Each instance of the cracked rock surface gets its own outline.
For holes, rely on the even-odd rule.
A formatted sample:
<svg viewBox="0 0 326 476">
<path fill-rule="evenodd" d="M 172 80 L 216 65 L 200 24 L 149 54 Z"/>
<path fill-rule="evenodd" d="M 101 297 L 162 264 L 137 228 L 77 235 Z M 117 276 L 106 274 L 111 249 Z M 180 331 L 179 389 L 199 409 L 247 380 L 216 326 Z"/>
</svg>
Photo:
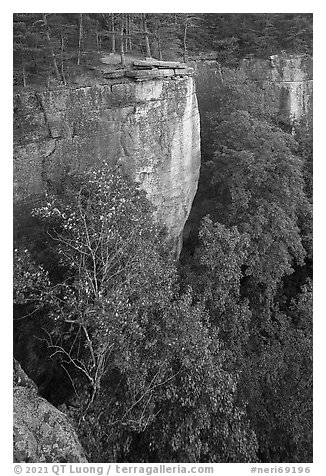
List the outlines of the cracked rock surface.
<svg viewBox="0 0 326 476">
<path fill-rule="evenodd" d="M 191 76 L 167 78 L 139 82 L 128 80 L 75 88 L 59 88 L 54 90 L 28 91 L 16 95 L 14 99 L 14 196 L 20 199 L 52 189 L 57 190 L 65 175 L 84 171 L 91 167 L 100 167 L 104 161 L 114 168 L 118 165 L 147 192 L 147 198 L 157 207 L 155 218 L 166 226 L 169 240 L 178 256 L 180 250 L 182 231 L 189 214 L 197 188 L 200 168 L 200 121 L 194 82 Z"/>
<path fill-rule="evenodd" d="M 43 398 L 38 395 L 37 388 L 33 381 L 26 375 L 18 362 L 14 358 L 14 388 L 13 392 L 14 400 L 14 442 L 13 446 L 14 452 L 13 458 L 14 462 L 37 463 L 83 463 L 87 461 L 84 451 L 77 437 L 75 430 L 65 414 L 60 411 Z"/>
</svg>

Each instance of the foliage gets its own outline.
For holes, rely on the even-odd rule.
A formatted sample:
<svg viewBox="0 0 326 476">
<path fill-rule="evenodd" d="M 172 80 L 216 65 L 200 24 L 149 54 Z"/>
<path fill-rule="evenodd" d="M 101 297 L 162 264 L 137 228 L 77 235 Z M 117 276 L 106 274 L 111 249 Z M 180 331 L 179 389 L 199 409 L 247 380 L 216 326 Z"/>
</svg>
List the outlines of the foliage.
<svg viewBox="0 0 326 476">
<path fill-rule="evenodd" d="M 36 263 L 33 260 L 28 249 L 15 248 L 13 262 L 14 263 L 13 274 L 14 304 L 22 304 L 35 303 L 40 301 L 42 297 L 42 290 L 45 291 L 50 283 L 48 273 L 44 270 L 43 266 Z"/>
<path fill-rule="evenodd" d="M 66 269 L 65 279 L 49 291 L 48 301 L 52 306 L 51 316 L 61 328 L 55 341 L 51 335 L 50 344 L 54 353 L 61 353 L 68 362 L 73 362 L 84 374 L 91 385 L 94 398 L 102 377 L 104 366 L 114 349 L 119 348 L 124 337 L 121 333 L 128 317 L 137 330 L 138 313 L 147 306 L 153 297 L 152 279 L 157 285 L 154 296 L 157 305 L 165 298 L 160 291 L 166 281 L 171 286 L 170 277 L 172 272 L 165 264 L 163 272 L 163 261 L 155 252 L 155 227 L 146 219 L 150 209 L 144 198 L 136 189 L 132 190 L 123 177 L 110 175 L 107 169 L 86 173 L 88 180 L 84 185 L 79 179 L 72 180 L 62 196 L 48 197 L 44 206 L 34 210 L 34 214 L 45 221 L 59 257 L 59 265 Z M 69 338 L 72 334 L 74 338 L 68 352 L 61 342 Z M 66 323 L 70 324 L 68 336 L 64 337 L 63 332 Z M 83 356 L 80 355 L 81 346 L 85 348 Z M 153 246 L 148 246 L 154 241 Z"/>
<path fill-rule="evenodd" d="M 212 78 L 207 97 L 201 97 L 203 161 L 197 202 L 198 218 L 203 217 L 198 228 L 198 239 L 182 257 L 181 274 L 183 282 L 193 287 L 197 302 L 203 303 L 227 357 L 223 368 L 238 375 L 236 398 L 238 406 L 245 409 L 246 417 L 258 439 L 258 458 L 263 462 L 312 461 L 312 297 L 309 276 L 312 250 L 311 239 L 311 170 L 312 158 L 311 135 L 303 125 L 296 125 L 294 136 L 280 128 L 273 97 L 245 78 L 224 68 L 222 77 L 217 75 Z"/>
<path fill-rule="evenodd" d="M 312 460 L 312 286 L 309 278 L 312 254 L 312 131 L 296 123 L 293 136 L 281 128 L 274 94 L 228 68 L 250 53 L 263 57 L 282 51 L 311 54 L 311 14 L 146 14 L 82 14 L 82 28 L 79 14 L 44 14 L 28 14 L 14 14 L 14 67 L 17 80 L 27 86 L 35 76 L 44 80 L 58 68 L 58 81 L 69 81 L 69 73 L 84 66 L 95 51 L 119 49 L 118 32 L 124 32 L 125 51 L 145 53 L 145 30 L 152 54 L 168 60 L 215 50 L 219 69 L 204 86 L 208 94 L 200 96 L 203 162 L 199 189 L 198 238 L 177 269 L 168 252 L 161 226 L 152 222 L 153 208 L 142 193 L 118 171 L 112 172 L 108 167 L 67 178 L 57 196 L 48 194 L 42 202 L 34 205 L 32 215 L 24 208 L 15 238 L 14 283 L 15 316 L 28 335 L 32 331 L 34 319 L 39 330 L 45 329 L 39 348 L 63 369 L 73 391 L 54 401 L 64 401 L 64 409 L 74 421 L 91 461 L 161 462 L 245 462 L 259 460 L 266 462 L 306 462 Z"/>
<path fill-rule="evenodd" d="M 180 56 L 182 52 L 182 42 L 179 33 L 179 26 L 177 14 L 168 13 L 164 14 L 160 13 L 161 14 L 148 14 L 148 26 L 152 34 L 152 44 L 153 56 L 161 60 L 166 59 L 166 60 L 173 59 Z"/>
<path fill-rule="evenodd" d="M 219 49 L 221 40 L 228 41 L 233 37 L 233 44 L 236 45 L 236 56 L 240 58 L 251 54 L 257 57 L 267 57 L 270 55 L 280 53 L 283 49 L 289 52 L 309 54 L 312 54 L 312 14 L 306 14 L 258 13 L 255 14 L 246 13 L 242 14 L 203 14 L 203 21 L 205 25 L 206 43 L 210 41 L 214 49 Z M 227 64 L 229 59 L 225 57 Z"/>
<path fill-rule="evenodd" d="M 58 260 L 57 264 L 65 270 L 60 281 L 54 284 L 46 280 L 44 290 L 38 281 L 33 281 L 33 286 L 40 289 L 42 297 L 47 303 L 46 315 L 53 325 L 46 327 L 46 339 L 53 359 L 57 358 L 70 377 L 75 393 L 73 407 L 67 402 L 69 415 L 76 420 L 79 434 L 93 461 L 114 460 L 222 461 L 247 461 L 255 459 L 256 438 L 245 418 L 245 411 L 235 405 L 237 374 L 225 368 L 227 354 L 221 347 L 218 337 L 208 322 L 208 317 L 202 305 L 193 303 L 191 288 L 179 293 L 175 266 L 164 252 L 163 238 L 158 227 L 151 221 L 152 209 L 145 197 L 120 174 L 105 168 L 88 172 L 82 177 L 70 177 L 59 196 L 47 196 L 43 205 L 34 209 L 33 215 L 44 224 L 50 237 L 49 247 L 54 249 Z M 39 271 L 34 264 L 29 270 L 33 276 Z M 19 276 L 22 262 L 18 261 L 16 265 Z"/>
<path fill-rule="evenodd" d="M 290 460 L 294 462 L 307 461 L 312 461 L 312 347 L 311 308 L 312 302 L 311 285 L 304 287 L 301 295 L 293 302 L 287 314 L 279 311 L 276 305 L 272 311 L 271 317 L 265 327 L 264 337 L 256 340 L 259 344 L 255 351 L 249 356 L 239 388 L 240 393 L 249 402 L 247 411 L 257 435 L 259 443 L 259 456 L 262 461 L 282 462 Z"/>
<path fill-rule="evenodd" d="M 302 289 L 302 293 L 293 300 L 286 312 L 281 311 L 273 295 L 266 295 L 260 287 L 250 287 L 249 300 L 243 297 L 243 285 L 244 279 L 242 271 L 250 245 L 250 236 L 241 235 L 236 228 L 228 229 L 223 225 L 212 222 L 207 216 L 203 221 L 199 234 L 200 240 L 192 261 L 183 266 L 184 280 L 192 283 L 198 299 L 204 302 L 212 328 L 220 342 L 220 347 L 225 355 L 224 369 L 237 376 L 236 400 L 238 408 L 244 409 L 247 421 L 255 432 L 258 442 L 258 457 L 264 462 L 305 461 L 312 460 L 312 292 L 310 280 Z"/>
<path fill-rule="evenodd" d="M 203 177 L 207 177 L 206 181 L 200 186 L 201 200 L 205 199 L 206 213 L 210 213 L 213 219 L 229 227 L 236 226 L 240 232 L 250 235 L 250 245 L 247 260 L 243 263 L 246 267 L 245 274 L 257 282 L 273 290 L 284 276 L 293 272 L 293 266 L 297 263 L 302 265 L 309 246 L 309 232 L 302 233 L 305 225 L 311 218 L 311 206 L 305 192 L 304 168 L 306 163 L 299 155 L 298 145 L 292 136 L 280 129 L 276 123 L 274 103 L 267 96 L 262 104 L 261 98 L 262 92 L 257 85 L 245 84 L 244 78 L 226 75 L 226 83 L 218 83 L 212 96 L 212 106 L 204 116 L 204 125 L 208 124 L 204 138 L 204 154 Z M 206 134 L 212 138 L 206 140 Z M 216 112 L 211 112 L 214 107 Z"/>
<path fill-rule="evenodd" d="M 210 331 L 205 314 L 201 306 L 191 306 L 191 297 L 188 293 L 157 314 L 152 315 L 146 326 L 146 338 L 137 344 L 137 353 L 126 367 L 118 381 L 107 381 L 100 395 L 81 429 L 85 443 L 89 447 L 94 460 L 112 460 L 146 462 L 162 461 L 197 462 L 205 460 L 210 461 L 247 461 L 255 459 L 256 443 L 255 435 L 245 422 L 244 413 L 234 405 L 234 395 L 236 387 L 236 378 L 223 369 L 225 355 L 221 349 L 216 335 Z M 107 407 L 108 401 L 113 403 L 108 411 Z"/>
<path fill-rule="evenodd" d="M 298 144 L 297 154 L 302 158 L 303 162 L 304 171 L 305 187 L 306 194 L 312 204 L 313 196 L 313 137 L 312 128 L 309 124 L 305 126 L 301 124 L 297 124 L 295 128 L 295 139 Z"/>
<path fill-rule="evenodd" d="M 312 14 L 233 14 L 153 13 L 142 14 L 138 13 L 94 13 L 90 14 L 66 13 L 29 14 L 15 13 L 14 17 L 14 72 L 15 84 L 26 86 L 33 84 L 57 82 L 69 83 L 76 73 L 84 72 L 86 64 L 92 64 L 98 53 L 119 51 L 123 45 L 124 53 L 147 54 L 148 49 L 160 59 L 170 60 L 181 59 L 187 61 L 188 57 L 214 52 L 219 62 L 225 65 L 235 65 L 241 59 L 249 54 L 265 57 L 287 50 L 292 53 L 312 54 Z M 145 49 L 145 36 L 149 41 Z M 122 43 L 120 35 L 122 31 L 123 37 Z M 142 18 L 146 18 L 144 26 Z"/>
</svg>

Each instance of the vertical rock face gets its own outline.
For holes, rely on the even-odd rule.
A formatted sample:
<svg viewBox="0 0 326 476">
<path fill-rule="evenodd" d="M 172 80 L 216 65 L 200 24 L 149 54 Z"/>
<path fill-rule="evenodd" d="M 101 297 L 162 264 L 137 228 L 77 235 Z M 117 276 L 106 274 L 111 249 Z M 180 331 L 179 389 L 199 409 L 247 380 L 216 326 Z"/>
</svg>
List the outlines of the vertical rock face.
<svg viewBox="0 0 326 476">
<path fill-rule="evenodd" d="M 257 99 L 261 106 L 270 108 L 270 112 L 274 114 L 280 121 L 280 126 L 291 133 L 294 121 L 300 121 L 306 126 L 312 124 L 313 89 L 312 58 L 304 56 L 279 55 L 264 59 L 252 58 L 242 60 L 237 67 L 222 67 L 217 61 L 218 54 L 213 54 L 192 62 L 191 66 L 195 69 L 195 74 L 197 95 L 202 123 L 209 131 L 209 114 L 219 113 L 216 109 L 216 99 L 223 83 L 227 94 L 228 81 L 232 82 L 238 79 L 240 83 L 247 82 L 248 78 L 260 86 L 257 90 Z M 194 203 L 190 216 L 184 228 L 184 239 L 186 243 L 193 232 L 197 232 L 199 221 L 202 215 L 202 204 L 199 197 L 198 203 Z"/>
<path fill-rule="evenodd" d="M 276 107 L 283 119 L 293 123 L 293 121 L 301 121 L 305 123 L 312 123 L 313 89 L 313 62 L 311 57 L 283 54 L 285 55 L 275 55 L 267 59 L 250 58 L 242 60 L 236 71 L 242 76 L 246 77 L 261 84 L 264 90 L 268 91 L 268 94 L 272 94 Z M 211 90 L 217 82 L 221 81 L 221 75 L 223 72 L 218 66 L 216 60 L 209 59 L 200 61 L 193 65 L 196 70 L 197 93 L 200 106 L 202 108 L 201 113 L 210 110 L 209 94 Z"/>
<path fill-rule="evenodd" d="M 269 60 L 247 59 L 243 61 L 240 67 L 250 79 L 260 81 L 264 84 L 268 84 L 273 86 L 275 94 L 278 99 L 279 105 L 279 110 L 282 115 L 292 121 L 301 121 L 312 122 L 313 77 L 312 58 L 298 55 L 272 55 Z"/>
<path fill-rule="evenodd" d="M 70 89 L 66 88 L 49 91 L 30 92 L 17 95 L 14 99 L 14 191 L 17 198 L 44 192 L 49 186 L 58 185 L 65 174 L 82 171 L 105 162 L 115 166 L 120 165 L 147 193 L 148 197 L 157 207 L 156 218 L 164 223 L 177 254 L 180 250 L 180 237 L 197 189 L 200 164 L 200 139 L 198 106 L 192 76 L 159 79 L 139 82 L 124 79 L 118 83 Z"/>
</svg>

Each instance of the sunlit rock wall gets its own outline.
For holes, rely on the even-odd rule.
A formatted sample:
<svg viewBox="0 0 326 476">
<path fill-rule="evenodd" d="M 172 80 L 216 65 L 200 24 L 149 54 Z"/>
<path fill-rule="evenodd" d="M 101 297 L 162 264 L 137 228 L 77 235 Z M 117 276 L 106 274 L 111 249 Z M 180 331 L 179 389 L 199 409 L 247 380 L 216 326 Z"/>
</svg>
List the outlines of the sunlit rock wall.
<svg viewBox="0 0 326 476">
<path fill-rule="evenodd" d="M 124 79 L 117 83 L 76 88 L 63 88 L 19 93 L 14 98 L 14 191 L 16 199 L 46 191 L 50 187 L 58 187 L 64 175 L 109 162 L 113 167 L 120 165 L 147 193 L 148 197 L 157 207 L 156 218 L 166 225 L 169 237 L 177 255 L 180 251 L 182 231 L 196 193 L 200 166 L 200 144 L 199 115 L 193 77 L 187 76 L 136 82 Z"/>
<path fill-rule="evenodd" d="M 233 66 L 233 72 L 241 78 L 247 78 L 253 81 L 257 81 L 262 87 L 262 91 L 265 91 L 269 101 L 273 98 L 273 102 L 277 111 L 283 119 L 291 123 L 295 122 L 312 123 L 313 111 L 313 61 L 311 57 L 299 55 L 291 55 L 286 54 L 275 55 L 267 59 L 260 59 L 254 57 L 243 59 L 237 67 Z M 210 110 L 214 105 L 209 99 L 210 94 L 215 85 L 222 80 L 227 81 L 228 75 L 225 71 L 225 68 L 220 66 L 216 59 L 209 58 L 196 61 L 192 65 L 196 71 L 197 93 L 201 115 Z"/>
<path fill-rule="evenodd" d="M 279 104 L 279 111 L 282 116 L 296 122 L 312 122 L 313 90 L 313 65 L 311 57 L 284 54 L 271 56 L 268 60 L 253 59 L 244 59 L 240 67 L 250 79 L 261 82 L 263 84 L 272 85 Z"/>
</svg>

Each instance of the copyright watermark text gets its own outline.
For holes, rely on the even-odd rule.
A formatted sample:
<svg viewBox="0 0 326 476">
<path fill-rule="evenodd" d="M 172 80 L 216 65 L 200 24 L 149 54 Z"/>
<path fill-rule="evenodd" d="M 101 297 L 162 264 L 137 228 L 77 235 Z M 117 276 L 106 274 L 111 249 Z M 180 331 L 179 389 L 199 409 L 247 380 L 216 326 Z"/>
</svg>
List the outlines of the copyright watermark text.
<svg viewBox="0 0 326 476">
<path fill-rule="evenodd" d="M 100 475 L 122 475 L 127 474 L 151 476 L 157 474 L 213 474 L 214 470 L 213 466 L 206 466 L 198 465 L 194 466 L 189 464 L 183 465 L 178 464 L 174 465 L 161 464 L 153 465 L 110 464 L 102 465 L 96 465 L 86 464 L 82 465 L 64 464 L 34 465 L 33 466 L 23 465 L 14 465 L 14 474 L 52 474 L 59 476 L 66 474 L 69 475 L 89 474 Z"/>
</svg>

